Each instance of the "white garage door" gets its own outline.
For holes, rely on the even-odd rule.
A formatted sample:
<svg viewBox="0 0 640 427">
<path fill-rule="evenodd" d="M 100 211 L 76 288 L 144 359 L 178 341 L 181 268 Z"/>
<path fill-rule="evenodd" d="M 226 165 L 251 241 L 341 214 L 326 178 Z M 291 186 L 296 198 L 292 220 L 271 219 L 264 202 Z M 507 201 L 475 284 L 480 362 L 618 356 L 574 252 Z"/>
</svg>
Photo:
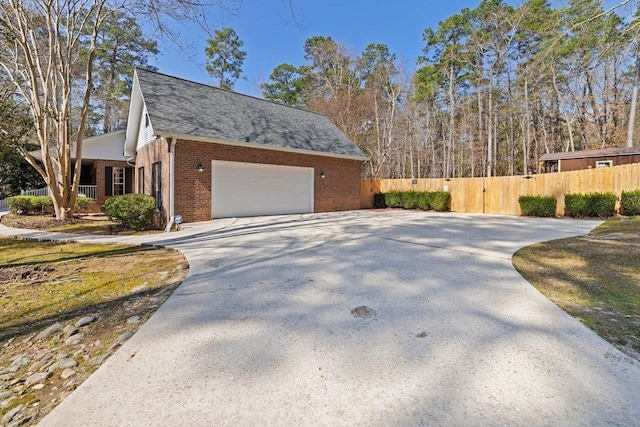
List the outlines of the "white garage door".
<svg viewBox="0 0 640 427">
<path fill-rule="evenodd" d="M 212 165 L 212 218 L 238 217 L 268 215 L 303 213 L 312 213 L 314 209 L 313 168 L 258 164 L 238 162 L 220 161 L 213 160 Z"/>
</svg>

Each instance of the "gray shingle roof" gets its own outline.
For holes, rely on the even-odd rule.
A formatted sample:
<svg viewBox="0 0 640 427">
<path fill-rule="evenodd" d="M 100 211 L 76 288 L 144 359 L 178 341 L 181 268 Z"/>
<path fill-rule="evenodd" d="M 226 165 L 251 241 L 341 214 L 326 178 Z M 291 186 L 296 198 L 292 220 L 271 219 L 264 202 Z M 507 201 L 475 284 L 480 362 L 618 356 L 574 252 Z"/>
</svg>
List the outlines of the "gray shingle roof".
<svg viewBox="0 0 640 427">
<path fill-rule="evenodd" d="M 184 135 L 262 145 L 284 149 L 305 150 L 333 155 L 361 158 L 365 159 L 366 155 L 333 124 L 326 116 L 282 105 L 198 83 L 146 70 L 136 69 L 137 76 L 154 132 Z"/>
<path fill-rule="evenodd" d="M 561 152 L 545 154 L 540 157 L 538 161 L 547 161 L 567 159 L 572 159 L 596 157 L 613 156 L 635 155 L 640 154 L 640 149 L 639 145 L 634 147 L 614 148 L 595 150 L 583 150 L 572 152 Z"/>
</svg>

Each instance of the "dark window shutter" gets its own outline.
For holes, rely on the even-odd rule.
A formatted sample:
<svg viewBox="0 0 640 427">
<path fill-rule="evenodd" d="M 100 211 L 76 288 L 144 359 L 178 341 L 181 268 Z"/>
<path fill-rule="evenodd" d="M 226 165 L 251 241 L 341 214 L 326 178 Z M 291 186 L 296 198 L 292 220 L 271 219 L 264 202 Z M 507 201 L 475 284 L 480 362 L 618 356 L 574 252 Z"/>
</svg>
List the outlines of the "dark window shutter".
<svg viewBox="0 0 640 427">
<path fill-rule="evenodd" d="M 126 168 L 125 171 L 125 194 L 129 194 L 133 192 L 132 186 L 133 182 L 133 169 L 131 168 Z"/>
<path fill-rule="evenodd" d="M 111 166 L 107 166 L 106 168 L 105 166 L 105 196 L 112 196 L 113 194 L 113 173 L 112 168 Z"/>
</svg>

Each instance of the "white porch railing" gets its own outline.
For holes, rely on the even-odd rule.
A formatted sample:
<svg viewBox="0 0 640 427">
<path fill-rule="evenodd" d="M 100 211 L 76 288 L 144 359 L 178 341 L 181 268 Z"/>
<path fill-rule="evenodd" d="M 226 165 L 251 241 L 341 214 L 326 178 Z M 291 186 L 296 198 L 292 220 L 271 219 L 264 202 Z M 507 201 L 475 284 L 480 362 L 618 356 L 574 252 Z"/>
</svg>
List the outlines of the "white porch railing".
<svg viewBox="0 0 640 427">
<path fill-rule="evenodd" d="M 21 195 L 32 196 L 47 196 L 49 195 L 49 191 L 48 187 L 38 189 L 34 190 L 21 190 Z"/>
<path fill-rule="evenodd" d="M 80 185 L 78 191 L 78 197 L 84 197 L 90 198 L 96 201 L 96 195 L 97 185 Z M 48 187 L 34 190 L 21 191 L 21 195 L 40 196 L 46 196 L 50 195 Z"/>
<path fill-rule="evenodd" d="M 0 210 L 8 209 L 8 199 L 6 198 L 2 199 L 0 199 Z"/>
</svg>

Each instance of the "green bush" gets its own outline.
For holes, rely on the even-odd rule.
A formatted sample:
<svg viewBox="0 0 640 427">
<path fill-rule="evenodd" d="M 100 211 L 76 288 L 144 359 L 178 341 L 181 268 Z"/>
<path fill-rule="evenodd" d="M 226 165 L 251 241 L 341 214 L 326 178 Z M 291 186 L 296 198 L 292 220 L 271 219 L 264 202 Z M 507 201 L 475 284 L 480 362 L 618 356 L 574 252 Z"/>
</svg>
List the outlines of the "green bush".
<svg viewBox="0 0 640 427">
<path fill-rule="evenodd" d="M 374 196 L 374 208 L 385 208 L 387 207 L 385 199 L 385 194 L 383 193 L 375 193 Z"/>
<path fill-rule="evenodd" d="M 419 192 L 417 193 L 416 194 L 416 207 L 422 210 L 429 210 L 431 207 L 431 198 L 432 200 L 431 194 L 433 193 L 425 192 Z"/>
<path fill-rule="evenodd" d="M 76 210 L 76 212 L 79 212 L 86 213 L 89 205 L 89 202 L 93 199 L 89 199 L 88 197 L 77 197 L 75 204 Z"/>
<path fill-rule="evenodd" d="M 565 194 L 564 198 L 565 204 L 565 215 L 568 216 L 577 218 L 589 216 L 588 202 L 585 194 L 575 193 L 571 194 Z"/>
<path fill-rule="evenodd" d="M 401 207 L 405 209 L 416 209 L 427 210 L 432 209 L 438 211 L 446 211 L 450 210 L 451 200 L 451 196 L 449 192 L 428 192 L 424 191 L 420 192 L 412 191 L 390 191 L 386 193 L 378 193 L 374 195 L 374 207 Z"/>
<path fill-rule="evenodd" d="M 33 196 L 16 196 L 8 198 L 8 203 L 9 209 L 12 214 L 27 214 L 32 211 L 32 202 Z"/>
<path fill-rule="evenodd" d="M 102 208 L 107 215 L 111 220 L 119 223 L 128 228 L 139 230 L 143 230 L 150 226 L 155 208 L 155 200 L 152 196 L 141 194 L 127 194 L 125 195 L 112 197 L 105 202 Z"/>
<path fill-rule="evenodd" d="M 622 191 L 621 196 L 621 212 L 625 215 L 631 216 L 640 215 L 640 190 L 633 191 Z"/>
<path fill-rule="evenodd" d="M 555 196 L 520 196 L 518 200 L 522 214 L 523 216 L 550 217 L 556 216 L 557 200 Z"/>
<path fill-rule="evenodd" d="M 417 201 L 418 197 L 416 192 L 414 191 L 404 191 L 406 192 L 401 192 L 400 199 L 401 197 L 401 204 L 404 209 L 415 209 L 417 206 Z"/>
<path fill-rule="evenodd" d="M 53 199 L 49 196 L 29 196 L 32 197 L 32 202 L 31 213 L 38 214 L 51 214 L 54 212 L 53 205 Z"/>
<path fill-rule="evenodd" d="M 20 211 L 22 215 L 45 214 L 54 214 L 54 208 L 53 201 L 51 196 L 22 196 L 15 196 L 8 199 L 9 208 L 11 213 L 16 214 Z M 91 200 L 92 199 L 84 198 L 77 198 L 75 206 L 77 211 L 86 212 L 88 205 Z"/>
<path fill-rule="evenodd" d="M 615 215 L 615 205 L 618 197 L 613 193 L 593 193 L 585 194 L 575 193 L 575 194 L 565 194 L 565 215 L 578 218 L 583 217 L 595 217 L 606 218 Z"/>
<path fill-rule="evenodd" d="M 402 207 L 402 203 L 401 192 L 399 191 L 391 191 L 383 194 L 385 194 L 385 200 L 386 206 L 391 207 Z"/>
<path fill-rule="evenodd" d="M 451 195 L 449 192 L 441 191 L 431 192 L 431 198 L 430 203 L 431 209 L 440 212 L 445 211 L 449 211 L 451 206 Z"/>
<path fill-rule="evenodd" d="M 591 193 L 587 195 L 587 203 L 589 207 L 589 216 L 593 216 L 601 218 L 608 218 L 614 216 L 616 212 L 616 207 L 617 195 L 613 193 Z"/>
</svg>

